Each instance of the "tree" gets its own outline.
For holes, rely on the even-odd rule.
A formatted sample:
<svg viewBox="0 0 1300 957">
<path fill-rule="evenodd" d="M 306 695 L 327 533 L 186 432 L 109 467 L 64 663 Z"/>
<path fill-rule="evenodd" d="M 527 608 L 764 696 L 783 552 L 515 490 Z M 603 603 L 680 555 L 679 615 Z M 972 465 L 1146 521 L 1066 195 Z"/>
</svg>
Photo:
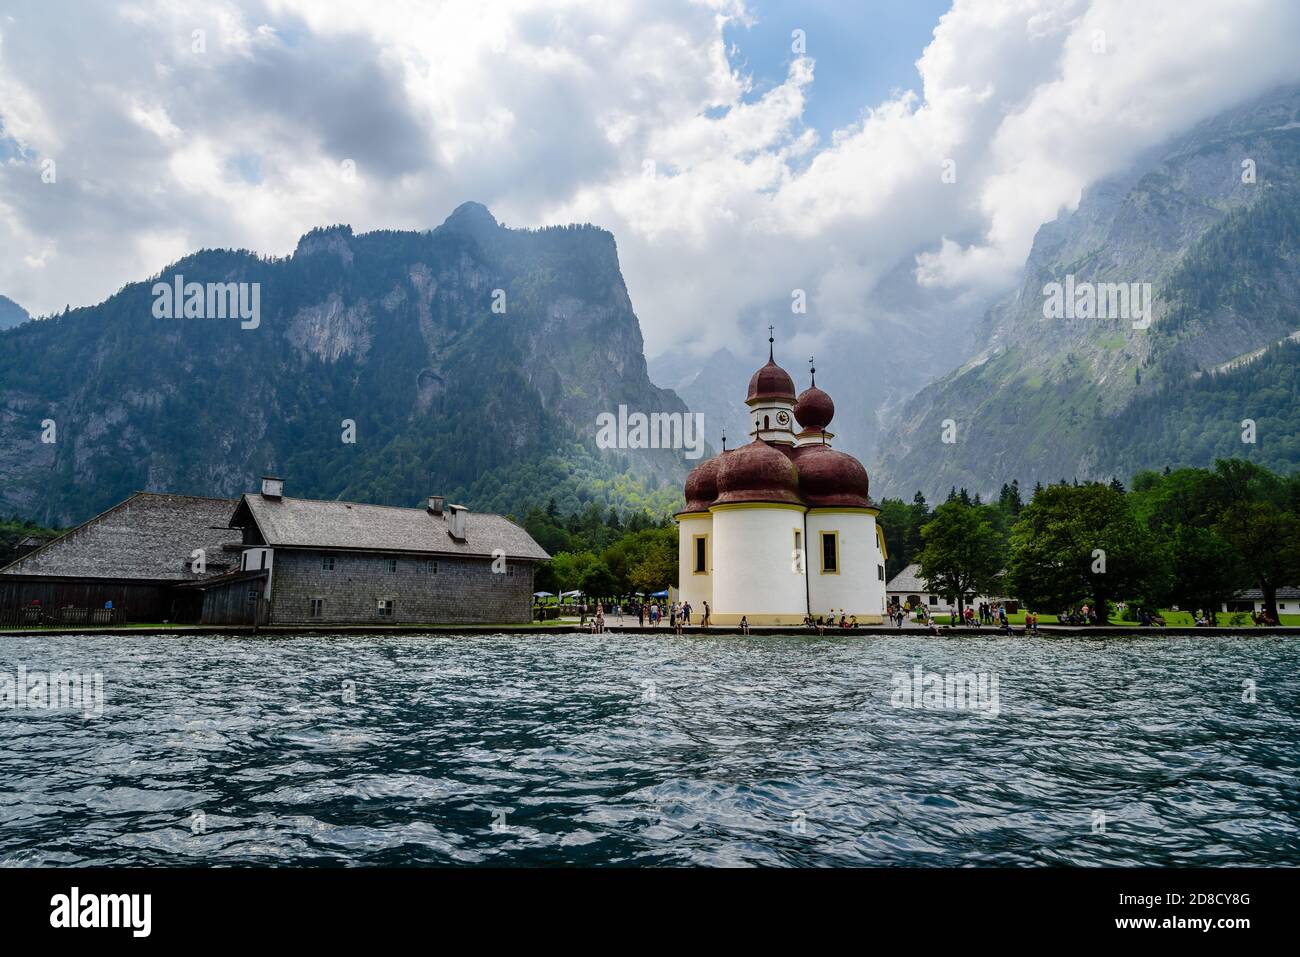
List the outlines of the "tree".
<svg viewBox="0 0 1300 957">
<path fill-rule="evenodd" d="M 656 527 L 626 534 L 602 553 L 601 559 L 615 577 L 619 594 L 635 590 L 659 591 L 667 584 L 676 584 L 678 553 L 677 530 L 672 527 Z M 644 564 L 640 577 L 663 578 L 663 583 L 647 589 L 638 584 L 636 571 Z"/>
<path fill-rule="evenodd" d="M 916 557 L 920 567 L 920 575 L 930 590 L 947 595 L 956 595 L 959 615 L 964 613 L 966 595 L 992 592 L 995 588 L 1003 561 L 1002 541 L 994 528 L 981 514 L 982 510 L 955 498 L 936 508 L 933 519 L 921 529 L 924 546 Z"/>
<path fill-rule="evenodd" d="M 618 591 L 618 583 L 608 566 L 598 560 L 583 573 L 581 581 L 581 589 L 585 596 L 600 599 L 614 597 Z"/>
<path fill-rule="evenodd" d="M 1262 592 L 1266 613 L 1275 621 L 1279 621 L 1276 600 L 1277 587 L 1300 581 L 1300 520 L 1295 513 L 1266 502 L 1238 501 L 1225 509 L 1214 528 L 1215 532 L 1234 549 L 1245 567 Z"/>
<path fill-rule="evenodd" d="M 1012 518 L 1018 516 L 1023 506 L 1018 480 L 1014 480 L 1009 484 L 1003 484 L 1000 491 L 998 503 L 999 507 Z"/>
<path fill-rule="evenodd" d="M 1203 608 L 1211 617 L 1212 622 L 1216 621 L 1215 615 L 1220 605 L 1228 601 L 1241 586 L 1246 573 L 1239 556 L 1230 544 L 1212 529 L 1186 525 L 1177 526 L 1171 545 L 1172 598 L 1184 609 Z"/>
<path fill-rule="evenodd" d="M 1034 607 L 1061 607 L 1091 597 L 1102 622 L 1108 620 L 1110 603 L 1117 598 L 1137 598 L 1150 602 L 1167 586 L 1167 559 L 1152 537 L 1135 518 L 1126 495 L 1098 482 L 1075 486 L 1066 484 L 1050 486 L 1037 493 L 1012 529 L 1009 577 L 1014 594 Z"/>
<path fill-rule="evenodd" d="M 909 508 L 908 524 L 905 533 L 905 548 L 895 569 L 895 574 L 912 562 L 923 546 L 921 535 L 921 530 L 930 519 L 931 513 L 930 508 L 923 494 L 918 489 Z"/>
<path fill-rule="evenodd" d="M 631 571 L 631 583 L 637 591 L 652 594 L 677 583 L 678 571 L 677 553 L 675 548 L 670 552 L 660 547 L 650 551 Z"/>
<path fill-rule="evenodd" d="M 581 552 L 562 552 L 554 555 L 551 561 L 544 566 L 546 586 L 540 587 L 539 590 L 550 590 L 559 593 L 580 588 L 584 574 L 598 560 L 591 551 Z M 539 584 L 543 579 L 539 576 Z"/>
</svg>

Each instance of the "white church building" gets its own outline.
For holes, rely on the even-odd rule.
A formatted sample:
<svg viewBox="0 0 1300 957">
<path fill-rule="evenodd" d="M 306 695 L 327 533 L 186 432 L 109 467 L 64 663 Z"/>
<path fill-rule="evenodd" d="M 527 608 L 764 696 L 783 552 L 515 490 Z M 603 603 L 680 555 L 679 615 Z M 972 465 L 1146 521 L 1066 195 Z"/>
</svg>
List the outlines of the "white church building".
<svg viewBox="0 0 1300 957">
<path fill-rule="evenodd" d="M 714 624 L 735 625 L 744 616 L 751 625 L 801 625 L 806 616 L 855 616 L 860 624 L 882 623 L 885 606 L 885 542 L 876 520 L 880 510 L 870 500 L 868 472 L 856 458 L 831 448 L 834 405 L 829 395 L 815 386 L 815 367 L 810 388 L 796 397 L 793 378 L 775 363 L 770 349 L 769 362 L 752 376 L 748 390 L 752 442 L 700 463 L 685 482 L 686 507 L 675 516 L 679 527 L 679 592 L 698 611 L 707 600 Z"/>
</svg>

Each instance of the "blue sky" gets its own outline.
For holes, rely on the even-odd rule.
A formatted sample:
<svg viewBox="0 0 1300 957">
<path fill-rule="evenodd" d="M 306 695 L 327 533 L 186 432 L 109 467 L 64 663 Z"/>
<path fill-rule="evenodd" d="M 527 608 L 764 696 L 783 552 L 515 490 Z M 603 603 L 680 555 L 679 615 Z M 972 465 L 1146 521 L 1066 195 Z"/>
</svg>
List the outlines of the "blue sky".
<svg viewBox="0 0 1300 957">
<path fill-rule="evenodd" d="M 951 0 L 863 0 L 848 5 L 840 0 L 760 0 L 749 7 L 755 21 L 751 26 L 733 23 L 724 28 L 724 39 L 736 48 L 731 57 L 733 66 L 752 75 L 755 89 L 746 99 L 751 101 L 785 81 L 792 58 L 790 33 L 797 28 L 805 31 L 807 54 L 816 61 L 816 82 L 809 96 L 803 121 L 827 141 L 833 131 L 856 121 L 866 107 L 886 101 L 895 89 L 920 90 L 921 80 L 914 64 L 932 36 L 940 17 L 951 7 Z"/>
</svg>

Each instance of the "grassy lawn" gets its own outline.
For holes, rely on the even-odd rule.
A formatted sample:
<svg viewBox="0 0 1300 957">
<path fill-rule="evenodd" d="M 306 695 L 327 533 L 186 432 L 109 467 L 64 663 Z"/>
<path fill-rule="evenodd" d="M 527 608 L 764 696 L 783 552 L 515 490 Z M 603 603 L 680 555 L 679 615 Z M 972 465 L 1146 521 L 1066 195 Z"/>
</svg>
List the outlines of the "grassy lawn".
<svg viewBox="0 0 1300 957">
<path fill-rule="evenodd" d="M 1182 626 L 1191 627 L 1195 625 L 1193 614 L 1186 611 L 1175 611 L 1162 608 L 1159 613 L 1165 621 L 1166 626 Z M 1280 620 L 1279 624 L 1283 626 L 1300 626 L 1300 615 L 1288 615 L 1284 614 L 1279 616 Z M 1221 613 L 1216 614 L 1216 624 L 1221 627 L 1230 627 L 1235 613 Z M 1008 619 L 1012 626 L 1024 626 L 1026 612 L 1021 611 L 1013 614 L 1008 614 Z M 1039 614 L 1039 625 L 1059 624 L 1058 616 L 1051 614 Z M 1113 625 L 1131 625 L 1135 627 L 1142 627 L 1136 622 L 1124 621 L 1113 615 L 1109 622 Z M 944 615 L 931 616 L 937 624 L 950 624 L 950 616 Z M 1243 615 L 1240 627 L 1251 627 L 1249 615 Z"/>
</svg>

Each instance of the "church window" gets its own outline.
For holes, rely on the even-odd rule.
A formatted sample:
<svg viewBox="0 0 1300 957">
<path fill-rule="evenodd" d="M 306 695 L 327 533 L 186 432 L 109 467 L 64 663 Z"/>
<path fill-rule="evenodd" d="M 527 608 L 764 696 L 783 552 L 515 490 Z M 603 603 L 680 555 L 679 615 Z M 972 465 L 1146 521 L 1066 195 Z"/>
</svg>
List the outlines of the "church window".
<svg viewBox="0 0 1300 957">
<path fill-rule="evenodd" d="M 694 547 L 693 564 L 693 574 L 707 574 L 707 535 L 695 535 L 693 542 Z"/>
<path fill-rule="evenodd" d="M 839 549 L 837 532 L 821 532 L 821 568 L 822 574 L 839 574 Z"/>
</svg>

